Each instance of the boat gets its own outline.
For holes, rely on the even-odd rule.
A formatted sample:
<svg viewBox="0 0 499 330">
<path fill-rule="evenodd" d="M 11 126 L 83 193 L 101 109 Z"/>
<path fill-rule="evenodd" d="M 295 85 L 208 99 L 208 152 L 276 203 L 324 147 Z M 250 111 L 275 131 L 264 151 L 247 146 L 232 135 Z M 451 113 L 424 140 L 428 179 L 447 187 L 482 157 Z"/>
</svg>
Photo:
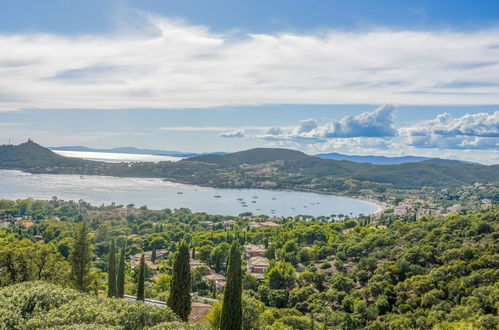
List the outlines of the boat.
<svg viewBox="0 0 499 330">
<path fill-rule="evenodd" d="M 246 207 L 248 206 L 244 204 L 241 206 Z"/>
<path fill-rule="evenodd" d="M 276 200 L 275 196 L 274 198 L 273 196 L 272 200 Z"/>
<path fill-rule="evenodd" d="M 183 194 L 183 192 L 177 192 L 177 194 Z"/>
<path fill-rule="evenodd" d="M 221 198 L 221 196 L 219 195 L 214 195 L 215 198 Z"/>
<path fill-rule="evenodd" d="M 238 201 L 243 201 L 243 198 L 237 198 Z"/>
<path fill-rule="evenodd" d="M 256 203 L 256 201 L 251 201 L 251 203 Z"/>
<path fill-rule="evenodd" d="M 84 179 L 84 177 L 80 175 L 79 177 L 80 179 Z"/>
<path fill-rule="evenodd" d="M 251 198 L 255 199 L 259 197 L 258 196 L 254 196 Z"/>
</svg>

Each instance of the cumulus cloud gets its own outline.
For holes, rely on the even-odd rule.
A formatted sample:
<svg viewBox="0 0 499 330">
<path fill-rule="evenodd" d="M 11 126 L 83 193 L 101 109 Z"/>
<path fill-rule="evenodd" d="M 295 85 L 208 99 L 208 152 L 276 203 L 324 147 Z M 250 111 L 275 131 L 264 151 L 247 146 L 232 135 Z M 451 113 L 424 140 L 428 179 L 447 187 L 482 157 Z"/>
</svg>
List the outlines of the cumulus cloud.
<svg viewBox="0 0 499 330">
<path fill-rule="evenodd" d="M 372 30 L 367 32 L 324 31 L 299 35 L 290 33 L 237 35 L 212 33 L 209 29 L 150 14 L 143 14 L 136 31 L 126 30 L 117 34 L 76 36 L 26 33 L 0 35 L 0 49 L 9 51 L 0 51 L 0 110 L 13 110 L 27 108 L 90 108 L 94 109 L 137 108 L 185 108 L 256 104 L 283 104 L 382 103 L 388 100 L 398 104 L 499 104 L 499 62 L 499 33 L 496 29 L 469 32 Z M 336 127 L 331 126 L 332 132 L 343 132 Z"/>
<path fill-rule="evenodd" d="M 232 138 L 241 138 L 245 136 L 245 133 L 243 129 L 241 129 L 237 130 L 228 132 L 223 132 L 218 135 L 219 137 Z"/>
<path fill-rule="evenodd" d="M 269 140 L 287 140 L 292 139 L 301 140 L 326 140 L 334 138 L 371 137 L 386 137 L 395 136 L 397 132 L 394 126 L 394 117 L 395 107 L 390 104 L 386 104 L 372 111 L 363 113 L 356 116 L 346 116 L 337 121 L 334 121 L 323 126 L 319 126 L 314 118 L 301 121 L 298 126 L 290 130 L 285 131 L 280 128 L 275 127 L 256 137 Z"/>
<path fill-rule="evenodd" d="M 400 130 L 402 134 L 407 136 L 407 144 L 421 148 L 438 148 L 461 149 L 495 149 L 499 148 L 499 110 L 491 114 L 485 113 L 467 114 L 461 117 L 454 117 L 448 113 L 439 114 L 436 118 L 410 127 L 403 128 Z"/>
</svg>

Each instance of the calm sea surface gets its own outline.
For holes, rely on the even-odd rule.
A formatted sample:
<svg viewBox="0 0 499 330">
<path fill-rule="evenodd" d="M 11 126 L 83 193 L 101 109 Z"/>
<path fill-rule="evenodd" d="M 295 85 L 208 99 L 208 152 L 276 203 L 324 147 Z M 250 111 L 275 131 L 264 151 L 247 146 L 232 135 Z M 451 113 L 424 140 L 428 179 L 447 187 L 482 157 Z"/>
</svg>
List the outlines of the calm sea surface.
<svg viewBox="0 0 499 330">
<path fill-rule="evenodd" d="M 137 154 L 117 153 L 95 152 L 70 151 L 58 150 L 51 150 L 54 152 L 65 157 L 80 158 L 89 160 L 107 162 L 111 163 L 128 162 L 149 162 L 172 161 L 178 161 L 184 158 L 177 157 L 158 155 Z"/>
<path fill-rule="evenodd" d="M 82 199 L 95 205 L 114 203 L 126 205 L 131 204 L 138 206 L 147 205 L 150 209 L 177 208 L 188 208 L 195 212 L 206 212 L 212 214 L 237 215 L 243 212 L 280 216 L 290 216 L 300 214 L 306 214 L 315 216 L 337 214 L 353 215 L 374 213 L 378 210 L 378 206 L 369 202 L 340 197 L 310 193 L 253 189 L 218 189 L 166 182 L 159 179 L 135 178 L 123 178 L 96 176 L 30 174 L 12 170 L 0 170 L 0 199 L 10 199 L 29 198 L 46 200 L 56 196 L 60 199 L 69 200 L 78 200 Z"/>
</svg>

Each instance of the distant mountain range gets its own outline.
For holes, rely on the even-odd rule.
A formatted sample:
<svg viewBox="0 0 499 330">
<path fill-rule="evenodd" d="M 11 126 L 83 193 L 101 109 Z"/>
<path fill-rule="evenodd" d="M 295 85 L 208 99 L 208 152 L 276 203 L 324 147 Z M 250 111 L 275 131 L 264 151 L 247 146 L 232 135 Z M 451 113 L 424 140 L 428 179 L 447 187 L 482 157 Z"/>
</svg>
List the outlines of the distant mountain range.
<svg viewBox="0 0 499 330">
<path fill-rule="evenodd" d="M 227 154 L 224 152 L 202 153 L 192 153 L 186 152 L 170 151 L 151 149 L 141 149 L 133 147 L 120 147 L 109 149 L 103 149 L 91 148 L 83 146 L 64 146 L 62 147 L 48 147 L 49 150 L 69 151 L 90 152 L 96 152 L 115 153 L 136 154 L 157 155 L 164 156 L 181 157 L 185 158 L 198 156 L 202 155 L 213 154 Z"/>
<path fill-rule="evenodd" d="M 174 151 L 170 151 L 151 149 L 141 149 L 133 147 L 121 147 L 109 149 L 102 149 L 90 148 L 82 146 L 65 146 L 63 147 L 49 147 L 48 149 L 53 150 L 70 151 L 93 152 L 120 153 L 133 154 L 161 155 L 166 156 L 189 158 L 206 155 L 224 155 L 228 152 L 196 153 Z M 408 163 L 418 162 L 430 159 L 428 157 L 412 156 L 391 157 L 367 155 L 363 156 L 355 155 L 348 155 L 337 153 L 322 153 L 313 155 L 323 159 L 342 160 L 346 160 L 359 163 L 366 163 L 382 165 L 388 165 Z"/>
<path fill-rule="evenodd" d="M 339 193 L 354 194 L 366 189 L 372 189 L 381 192 L 388 188 L 407 189 L 415 189 L 428 186 L 439 187 L 459 186 L 479 182 L 499 182 L 499 165 L 483 165 L 471 164 L 453 160 L 432 159 L 416 162 L 391 165 L 377 165 L 366 163 L 359 163 L 346 160 L 323 159 L 294 150 L 274 148 L 258 148 L 222 155 L 211 154 L 186 158 L 177 162 L 166 161 L 155 163 L 150 162 L 130 163 L 107 163 L 61 156 L 33 142 L 33 140 L 19 145 L 0 145 L 0 169 L 15 169 L 33 173 L 104 175 L 123 177 L 137 177 L 160 178 L 171 181 L 205 186 L 225 188 L 261 188 L 302 190 L 326 193 Z"/>
</svg>

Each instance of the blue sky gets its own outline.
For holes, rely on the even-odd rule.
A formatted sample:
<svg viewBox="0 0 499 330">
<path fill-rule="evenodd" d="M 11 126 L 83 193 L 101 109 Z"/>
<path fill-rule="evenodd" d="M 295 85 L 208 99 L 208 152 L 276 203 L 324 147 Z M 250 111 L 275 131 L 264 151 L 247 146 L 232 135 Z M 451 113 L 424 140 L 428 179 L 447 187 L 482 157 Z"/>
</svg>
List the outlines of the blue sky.
<svg viewBox="0 0 499 330">
<path fill-rule="evenodd" d="M 499 2 L 495 1 L 179 1 L 86 0 L 88 1 L 2 1 L 0 16 L 0 140 L 18 143 L 30 137 L 47 146 L 80 145 L 104 148 L 122 146 L 188 151 L 233 151 L 259 146 L 295 148 L 311 153 L 332 151 L 350 154 L 415 155 L 438 156 L 499 164 Z"/>
</svg>

